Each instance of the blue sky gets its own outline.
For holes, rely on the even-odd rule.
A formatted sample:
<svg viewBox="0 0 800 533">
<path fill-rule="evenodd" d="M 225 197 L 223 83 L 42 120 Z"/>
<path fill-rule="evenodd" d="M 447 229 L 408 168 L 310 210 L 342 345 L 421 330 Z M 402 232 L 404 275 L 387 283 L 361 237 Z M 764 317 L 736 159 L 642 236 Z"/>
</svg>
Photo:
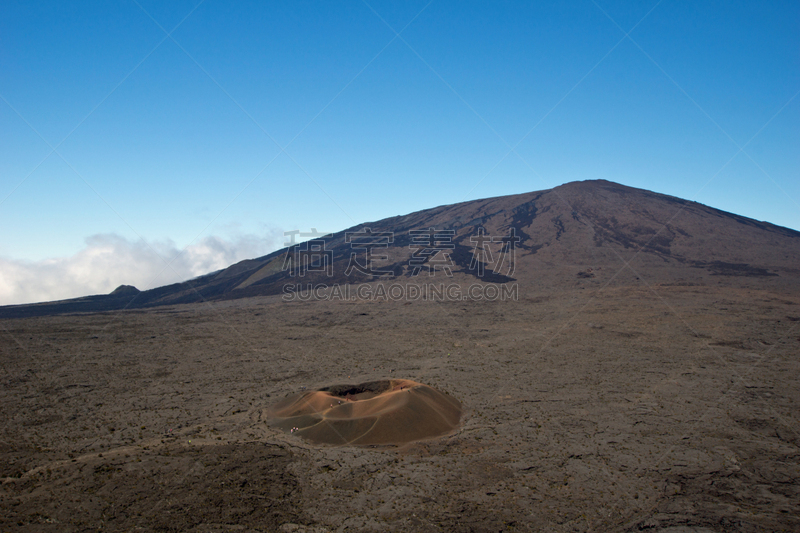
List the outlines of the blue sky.
<svg viewBox="0 0 800 533">
<path fill-rule="evenodd" d="M 125 282 L 146 289 L 280 248 L 285 230 L 338 230 L 360 223 L 458 201 L 547 189 L 569 181 L 601 178 L 690 199 L 753 218 L 800 230 L 800 8 L 796 2 L 540 2 L 364 1 L 271 3 L 206 1 L 32 2 L 5 0 L 0 13 L 0 305 L 108 291 Z M 186 252 L 164 272 L 164 264 L 186 248 Z"/>
</svg>

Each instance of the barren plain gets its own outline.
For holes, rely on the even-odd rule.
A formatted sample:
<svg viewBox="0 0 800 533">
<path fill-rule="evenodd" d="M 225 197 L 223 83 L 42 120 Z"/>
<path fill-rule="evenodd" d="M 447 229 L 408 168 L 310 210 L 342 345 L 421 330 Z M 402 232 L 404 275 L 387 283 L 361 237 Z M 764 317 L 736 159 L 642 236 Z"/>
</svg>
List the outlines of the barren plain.
<svg viewBox="0 0 800 533">
<path fill-rule="evenodd" d="M 269 297 L 121 312 L 4 320 L 0 337 L 3 369 L 0 528 L 4 531 L 518 531 L 790 531 L 800 529 L 800 461 L 797 419 L 800 334 L 800 298 L 757 288 L 612 283 L 601 290 L 577 285 L 571 289 L 529 292 L 520 286 L 519 301 L 285 302 Z M 311 444 L 265 423 L 265 410 L 285 396 L 308 388 L 397 377 L 428 384 L 457 398 L 465 407 L 461 426 L 450 435 L 404 446 L 340 447 Z"/>
</svg>

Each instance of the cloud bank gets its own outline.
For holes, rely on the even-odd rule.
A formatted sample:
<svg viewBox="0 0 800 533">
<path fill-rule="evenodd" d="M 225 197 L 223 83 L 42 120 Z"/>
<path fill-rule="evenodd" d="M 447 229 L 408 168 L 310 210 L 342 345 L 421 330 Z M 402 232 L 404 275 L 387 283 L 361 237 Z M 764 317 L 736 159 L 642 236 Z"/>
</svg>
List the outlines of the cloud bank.
<svg viewBox="0 0 800 533">
<path fill-rule="evenodd" d="M 181 250 L 171 241 L 156 242 L 132 241 L 115 234 L 97 234 L 86 239 L 86 246 L 74 255 L 33 262 L 4 258 L 0 258 L 0 305 L 18 304 L 58 300 L 96 294 L 106 294 L 122 284 L 133 285 L 142 290 L 179 282 L 221 269 L 242 260 L 262 256 L 283 246 L 284 238 L 282 232 L 276 230 L 264 236 L 246 235 L 229 239 L 213 236 L 207 237 Z"/>
</svg>

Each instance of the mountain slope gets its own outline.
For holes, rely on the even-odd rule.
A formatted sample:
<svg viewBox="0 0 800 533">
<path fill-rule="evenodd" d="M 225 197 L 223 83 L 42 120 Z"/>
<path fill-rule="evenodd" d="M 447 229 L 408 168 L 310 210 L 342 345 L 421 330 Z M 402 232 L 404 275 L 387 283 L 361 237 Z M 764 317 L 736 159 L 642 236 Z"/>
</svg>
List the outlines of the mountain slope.
<svg viewBox="0 0 800 533">
<path fill-rule="evenodd" d="M 0 308 L 0 318 L 137 308 L 203 301 L 281 294 L 287 284 L 357 284 L 380 280 L 404 283 L 515 283 L 528 288 L 589 286 L 634 281 L 639 277 L 650 283 L 713 284 L 771 283 L 785 290 L 797 290 L 800 277 L 800 232 L 707 207 L 702 204 L 602 180 L 568 183 L 550 190 L 458 203 L 364 224 L 319 239 L 317 254 L 308 243 L 235 264 L 224 270 L 186 282 L 139 292 L 130 288 L 109 294 L 62 301 Z M 482 231 L 484 244 L 482 254 L 477 244 Z M 372 248 L 372 261 L 367 261 L 369 244 L 379 245 Z"/>
</svg>

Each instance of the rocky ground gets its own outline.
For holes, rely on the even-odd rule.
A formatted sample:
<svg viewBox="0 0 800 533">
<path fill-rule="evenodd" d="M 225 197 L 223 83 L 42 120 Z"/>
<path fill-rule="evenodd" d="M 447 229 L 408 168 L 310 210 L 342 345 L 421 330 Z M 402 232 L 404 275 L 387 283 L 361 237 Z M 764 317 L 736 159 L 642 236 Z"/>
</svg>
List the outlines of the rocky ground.
<svg viewBox="0 0 800 533">
<path fill-rule="evenodd" d="M 597 290 L 520 287 L 519 301 L 425 302 L 285 302 L 269 297 L 121 312 L 3 320 L 0 324 L 0 412 L 0 531 L 301 531 L 633 531 L 698 532 L 800 530 L 800 410 L 800 297 L 764 288 L 683 284 L 648 285 L 625 282 Z M 280 399 L 301 389 L 400 377 L 431 385 L 461 400 L 464 410 L 461 428 L 448 436 L 398 447 L 339 447 L 312 445 L 266 424 L 265 409 Z"/>
</svg>

